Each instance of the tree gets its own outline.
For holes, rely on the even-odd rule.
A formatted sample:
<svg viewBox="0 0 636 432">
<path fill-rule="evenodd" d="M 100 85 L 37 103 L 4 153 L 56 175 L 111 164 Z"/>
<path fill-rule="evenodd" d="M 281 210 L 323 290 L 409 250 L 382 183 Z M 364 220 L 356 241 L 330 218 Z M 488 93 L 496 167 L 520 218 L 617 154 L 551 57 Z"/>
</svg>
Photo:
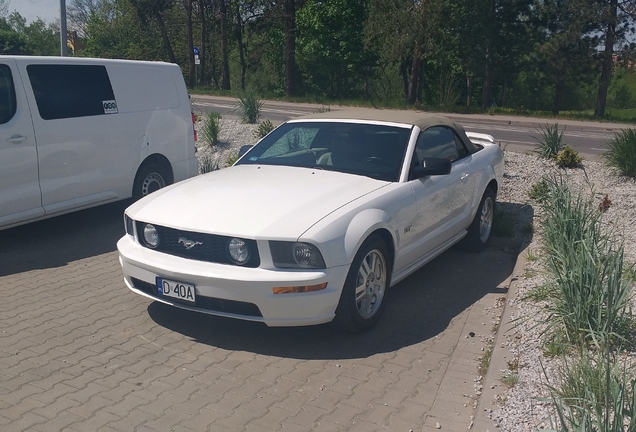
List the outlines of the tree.
<svg viewBox="0 0 636 432">
<path fill-rule="evenodd" d="M 20 35 L 24 43 L 23 52 L 20 54 L 41 55 L 57 55 L 59 52 L 59 29 L 54 28 L 52 24 L 46 24 L 43 20 L 39 18 L 27 25 L 26 18 L 22 17 L 17 11 L 11 13 L 6 21 L 7 25 L 15 32 Z M 15 39 L 13 43 L 18 43 Z"/>
<path fill-rule="evenodd" d="M 599 31 L 603 32 L 604 44 L 604 49 L 602 55 L 601 75 L 599 81 L 594 117 L 604 117 L 607 102 L 608 90 L 611 80 L 613 70 L 615 50 L 618 45 L 626 42 L 626 36 L 630 33 L 634 33 L 633 24 L 634 24 L 636 1 L 632 0 L 599 0 L 600 12 Z"/>
<path fill-rule="evenodd" d="M 7 16 L 8 12 L 9 5 L 10 1 L 8 0 L 0 0 L 0 18 L 3 18 Z"/>
<path fill-rule="evenodd" d="M 366 28 L 366 33 L 371 44 L 376 43 L 380 48 L 381 57 L 398 65 L 404 78 L 406 102 L 412 105 L 416 101 L 421 78 L 420 69 L 425 59 L 432 53 L 434 45 L 432 38 L 439 20 L 439 8 L 440 2 L 433 2 L 429 0 L 371 0 L 369 6 L 369 17 Z"/>
</svg>

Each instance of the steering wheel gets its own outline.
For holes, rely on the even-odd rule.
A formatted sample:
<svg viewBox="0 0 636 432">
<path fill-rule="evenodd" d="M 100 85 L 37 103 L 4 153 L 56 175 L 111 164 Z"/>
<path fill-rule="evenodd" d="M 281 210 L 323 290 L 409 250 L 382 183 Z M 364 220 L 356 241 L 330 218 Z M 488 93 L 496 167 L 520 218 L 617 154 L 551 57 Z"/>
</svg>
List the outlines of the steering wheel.
<svg viewBox="0 0 636 432">
<path fill-rule="evenodd" d="M 379 164 L 387 166 L 390 166 L 390 163 L 384 159 L 379 157 L 373 156 L 365 158 L 362 162 L 365 163 L 372 163 Z"/>
</svg>

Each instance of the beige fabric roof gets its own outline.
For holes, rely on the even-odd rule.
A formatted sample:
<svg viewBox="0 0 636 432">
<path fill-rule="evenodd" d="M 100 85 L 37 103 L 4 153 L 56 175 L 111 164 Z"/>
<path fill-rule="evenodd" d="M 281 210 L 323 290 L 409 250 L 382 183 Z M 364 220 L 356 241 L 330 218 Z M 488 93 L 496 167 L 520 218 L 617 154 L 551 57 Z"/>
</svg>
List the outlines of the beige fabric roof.
<svg viewBox="0 0 636 432">
<path fill-rule="evenodd" d="M 446 117 L 435 114 L 406 110 L 390 110 L 378 109 L 356 108 L 347 108 L 345 109 L 307 115 L 293 119 L 294 121 L 308 119 L 331 119 L 344 120 L 351 119 L 377 121 L 399 123 L 410 125 L 415 125 L 424 130 L 432 126 L 447 126 L 453 128 L 464 142 L 471 153 L 477 150 L 474 145 L 467 137 L 463 126 Z"/>
</svg>

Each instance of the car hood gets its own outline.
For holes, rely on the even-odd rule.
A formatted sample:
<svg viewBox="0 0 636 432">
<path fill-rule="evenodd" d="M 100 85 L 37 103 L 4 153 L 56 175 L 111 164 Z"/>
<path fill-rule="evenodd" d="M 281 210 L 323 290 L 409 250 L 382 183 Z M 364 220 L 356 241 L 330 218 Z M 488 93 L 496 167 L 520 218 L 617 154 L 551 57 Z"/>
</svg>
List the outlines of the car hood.
<svg viewBox="0 0 636 432">
<path fill-rule="evenodd" d="M 240 165 L 196 177 L 158 191 L 134 204 L 127 210 L 127 214 L 133 219 L 188 231 L 194 231 L 256 239 L 285 239 L 296 238 L 325 216 L 360 197 L 389 184 L 388 182 L 376 180 L 367 177 L 317 169 L 264 165 Z"/>
</svg>

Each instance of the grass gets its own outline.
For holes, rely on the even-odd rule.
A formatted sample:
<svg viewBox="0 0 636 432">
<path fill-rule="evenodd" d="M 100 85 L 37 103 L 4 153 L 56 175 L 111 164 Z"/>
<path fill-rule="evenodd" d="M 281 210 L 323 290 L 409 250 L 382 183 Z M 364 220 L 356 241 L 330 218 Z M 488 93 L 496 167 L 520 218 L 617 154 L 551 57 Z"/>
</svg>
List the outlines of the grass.
<svg viewBox="0 0 636 432">
<path fill-rule="evenodd" d="M 623 129 L 607 142 L 608 150 L 602 154 L 602 156 L 607 166 L 614 169 L 617 174 L 629 177 L 636 179 L 636 130 L 632 129 Z"/>
<path fill-rule="evenodd" d="M 515 386 L 519 383 L 519 375 L 510 371 L 506 371 L 500 379 L 501 382 L 509 389 L 513 388 Z"/>
<path fill-rule="evenodd" d="M 575 168 L 579 167 L 582 161 L 582 158 L 577 151 L 573 150 L 569 145 L 565 145 L 563 149 L 556 157 L 556 164 L 561 168 Z"/>
<path fill-rule="evenodd" d="M 217 112 L 208 113 L 200 133 L 202 140 L 211 146 L 215 146 L 218 142 L 218 140 L 221 128 L 221 114 Z"/>
<path fill-rule="evenodd" d="M 548 197 L 550 183 L 549 185 L 549 178 L 546 176 L 542 176 L 540 180 L 532 184 L 528 192 L 528 197 L 540 203 L 545 201 Z"/>
<path fill-rule="evenodd" d="M 227 167 L 234 165 L 235 162 L 239 159 L 239 155 L 237 151 L 236 153 L 230 153 L 227 157 L 225 162 Z"/>
<path fill-rule="evenodd" d="M 478 367 L 478 373 L 483 377 L 486 375 L 490 362 L 492 355 L 493 348 L 491 344 L 485 348 L 484 354 L 480 359 Z"/>
<path fill-rule="evenodd" d="M 443 106 L 418 103 L 410 105 L 400 98 L 388 100 L 375 98 L 365 99 L 361 98 L 355 99 L 334 99 L 316 95 L 309 95 L 289 98 L 274 92 L 260 92 L 265 99 L 304 103 L 314 103 L 326 106 L 334 105 L 395 109 L 412 109 L 443 113 L 470 114 L 481 114 L 531 117 L 535 118 L 586 120 L 606 122 L 636 123 L 636 109 L 624 109 L 610 108 L 606 109 L 605 116 L 601 118 L 594 117 L 594 110 L 562 111 L 556 116 L 551 111 L 537 110 L 530 110 L 522 108 L 508 107 L 490 107 L 484 110 L 477 106 L 466 107 L 464 104 L 448 105 Z M 239 90 L 226 91 L 210 87 L 195 87 L 189 89 L 189 93 L 233 97 L 240 97 L 243 93 Z"/>
</svg>

